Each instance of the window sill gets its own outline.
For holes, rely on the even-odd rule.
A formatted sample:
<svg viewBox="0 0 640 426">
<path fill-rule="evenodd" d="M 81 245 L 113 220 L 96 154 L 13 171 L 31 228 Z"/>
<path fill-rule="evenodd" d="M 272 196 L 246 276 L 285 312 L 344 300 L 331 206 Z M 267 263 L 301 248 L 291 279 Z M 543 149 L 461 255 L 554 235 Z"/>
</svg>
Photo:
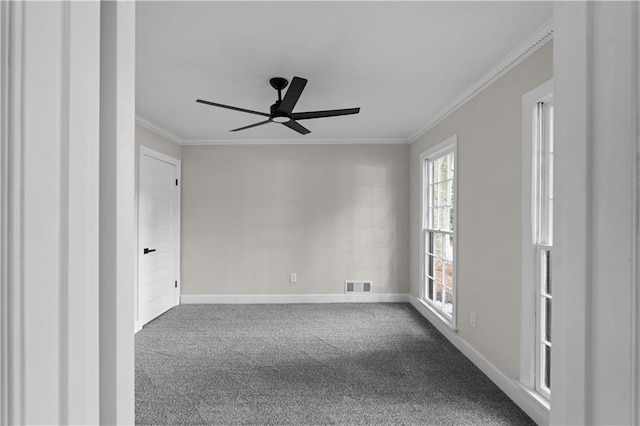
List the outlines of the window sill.
<svg viewBox="0 0 640 426">
<path fill-rule="evenodd" d="M 436 308 L 429 303 L 424 300 L 420 298 L 415 298 L 419 303 L 428 310 L 429 316 L 433 317 L 453 331 L 455 334 L 459 331 L 454 324 L 452 319 L 450 319 L 443 314 Z"/>
<path fill-rule="evenodd" d="M 548 413 L 550 412 L 550 401 L 543 396 L 539 393 L 534 390 L 527 387 L 521 383 L 517 382 L 518 386 L 528 399 L 530 399 L 535 405 L 544 410 Z"/>
</svg>

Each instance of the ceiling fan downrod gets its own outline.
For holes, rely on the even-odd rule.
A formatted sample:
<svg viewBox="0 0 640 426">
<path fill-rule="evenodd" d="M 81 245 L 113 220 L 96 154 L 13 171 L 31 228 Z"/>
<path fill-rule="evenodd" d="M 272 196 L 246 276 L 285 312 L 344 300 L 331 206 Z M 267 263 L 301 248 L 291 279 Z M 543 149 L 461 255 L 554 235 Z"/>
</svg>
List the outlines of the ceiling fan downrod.
<svg viewBox="0 0 640 426">
<path fill-rule="evenodd" d="M 282 96 L 281 94 L 283 89 L 287 87 L 288 83 L 288 80 L 284 78 L 280 77 L 274 77 L 270 79 L 270 83 L 272 87 L 278 91 L 278 101 L 282 101 Z"/>
</svg>

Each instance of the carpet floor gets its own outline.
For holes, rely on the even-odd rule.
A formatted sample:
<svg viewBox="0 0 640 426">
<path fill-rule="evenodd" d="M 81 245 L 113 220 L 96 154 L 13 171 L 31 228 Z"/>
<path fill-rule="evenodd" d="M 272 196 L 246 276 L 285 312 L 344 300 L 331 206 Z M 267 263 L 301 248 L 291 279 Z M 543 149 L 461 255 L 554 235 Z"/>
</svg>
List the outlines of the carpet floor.
<svg viewBox="0 0 640 426">
<path fill-rule="evenodd" d="M 146 325 L 135 337 L 135 367 L 136 424 L 283 425 L 372 424 L 487 425 L 534 425 L 533 421 L 409 304 L 289 304 L 285 305 L 182 305 L 174 308 Z"/>
</svg>

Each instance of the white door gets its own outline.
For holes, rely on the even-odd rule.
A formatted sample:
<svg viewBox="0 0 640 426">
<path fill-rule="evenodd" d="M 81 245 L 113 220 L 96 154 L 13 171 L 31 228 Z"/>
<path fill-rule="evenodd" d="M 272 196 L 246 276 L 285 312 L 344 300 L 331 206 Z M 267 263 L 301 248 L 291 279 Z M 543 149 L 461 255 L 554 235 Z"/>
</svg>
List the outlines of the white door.
<svg viewBox="0 0 640 426">
<path fill-rule="evenodd" d="M 142 326 L 179 303 L 178 271 L 179 271 L 179 192 L 178 186 L 179 161 L 148 149 L 141 146 L 140 157 L 139 184 L 138 293 L 138 327 Z"/>
</svg>

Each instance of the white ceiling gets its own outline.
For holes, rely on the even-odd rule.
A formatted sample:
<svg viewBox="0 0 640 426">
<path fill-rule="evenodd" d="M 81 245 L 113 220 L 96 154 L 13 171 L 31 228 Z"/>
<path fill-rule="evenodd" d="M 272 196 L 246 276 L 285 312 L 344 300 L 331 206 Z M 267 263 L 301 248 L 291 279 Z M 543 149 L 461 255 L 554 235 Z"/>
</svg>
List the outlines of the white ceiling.
<svg viewBox="0 0 640 426">
<path fill-rule="evenodd" d="M 448 103 L 485 74 L 515 48 L 552 18 L 552 5 L 546 2 L 266 2 L 186 2 L 147 1 L 136 3 L 136 113 L 142 118 L 188 141 L 203 141 L 342 140 L 406 140 Z M 268 83 L 272 76 L 286 77 L 300 76 L 310 80 L 293 112 L 362 107 L 359 115 L 301 121 L 312 133 L 303 136 L 275 122 L 233 134 L 228 130 L 261 121 L 264 117 L 195 103 L 197 98 L 268 113 L 278 94 Z"/>
</svg>

